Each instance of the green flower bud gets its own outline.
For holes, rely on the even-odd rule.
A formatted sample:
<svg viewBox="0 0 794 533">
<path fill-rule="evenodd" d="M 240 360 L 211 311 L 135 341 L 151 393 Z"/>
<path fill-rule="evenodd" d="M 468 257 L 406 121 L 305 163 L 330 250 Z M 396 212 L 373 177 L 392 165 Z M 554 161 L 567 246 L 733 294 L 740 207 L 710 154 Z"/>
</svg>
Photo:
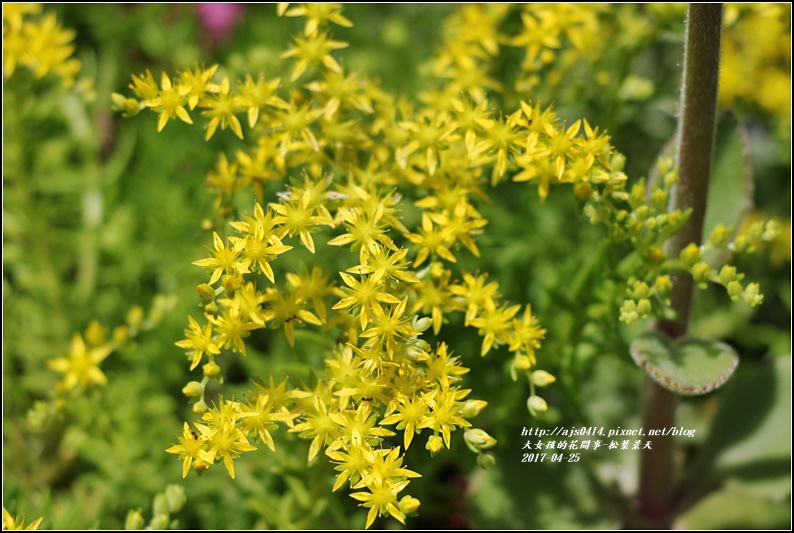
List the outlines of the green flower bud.
<svg viewBox="0 0 794 533">
<path fill-rule="evenodd" d="M 727 285 L 727 291 L 729 295 L 733 301 L 738 301 L 741 295 L 743 289 L 741 283 L 737 281 L 730 281 Z"/>
<path fill-rule="evenodd" d="M 112 341 L 116 347 L 121 348 L 125 346 L 130 337 L 130 332 L 127 326 L 122 325 L 114 328 L 112 334 Z"/>
<path fill-rule="evenodd" d="M 652 310 L 652 306 L 650 301 L 646 298 L 641 298 L 637 303 L 637 313 L 643 318 L 647 318 Z"/>
<path fill-rule="evenodd" d="M 475 453 L 479 453 L 486 449 L 489 449 L 495 446 L 497 442 L 493 437 L 483 430 L 478 428 L 474 428 L 468 429 L 464 432 L 464 440 L 467 446 Z"/>
<path fill-rule="evenodd" d="M 700 258 L 700 249 L 695 243 L 691 243 L 681 252 L 680 257 L 681 261 L 688 267 L 690 267 L 696 263 Z"/>
<path fill-rule="evenodd" d="M 753 251 L 753 248 L 750 244 L 745 236 L 741 235 L 737 236 L 730 247 L 734 251 L 741 253 L 749 253 Z"/>
<path fill-rule="evenodd" d="M 155 497 L 153 503 L 153 515 L 169 515 L 170 513 L 167 499 L 164 493 L 158 493 Z"/>
<path fill-rule="evenodd" d="M 419 331 L 423 332 L 430 328 L 433 324 L 432 318 L 427 317 L 419 318 L 415 317 L 413 321 L 413 328 Z"/>
<path fill-rule="evenodd" d="M 514 368 L 519 371 L 523 371 L 528 370 L 531 366 L 531 359 L 527 355 L 521 354 L 516 354 L 514 358 L 512 363 Z"/>
<path fill-rule="evenodd" d="M 491 468 L 496 465 L 496 461 L 495 457 L 491 454 L 487 453 L 482 453 L 477 456 L 477 464 L 483 469 L 487 469 Z"/>
<path fill-rule="evenodd" d="M 748 239 L 752 241 L 761 239 L 764 233 L 764 229 L 765 224 L 763 220 L 759 220 L 752 223 L 748 230 Z"/>
<path fill-rule="evenodd" d="M 696 283 L 701 284 L 707 281 L 711 272 L 710 266 L 706 263 L 701 261 L 695 264 L 691 269 L 691 273 Z"/>
<path fill-rule="evenodd" d="M 221 370 L 220 366 L 214 362 L 210 362 L 203 365 L 203 372 L 206 377 L 212 378 L 220 374 Z"/>
<path fill-rule="evenodd" d="M 626 158 L 622 153 L 615 152 L 612 156 L 610 163 L 613 170 L 617 171 L 621 171 L 625 168 Z"/>
<path fill-rule="evenodd" d="M 551 384 L 556 381 L 556 377 L 549 373 L 543 370 L 536 370 L 530 374 L 530 379 L 535 386 L 543 387 Z"/>
<path fill-rule="evenodd" d="M 751 283 L 744 289 L 743 297 L 747 305 L 751 307 L 755 307 L 761 304 L 763 300 L 763 296 L 760 292 L 760 286 L 756 283 Z"/>
<path fill-rule="evenodd" d="M 179 485 L 172 484 L 167 486 L 164 493 L 168 504 L 169 512 L 173 514 L 181 510 L 186 502 L 185 488 Z"/>
<path fill-rule="evenodd" d="M 204 391 L 204 386 L 200 382 L 196 381 L 190 381 L 187 385 L 183 387 L 182 391 L 185 396 L 190 397 L 195 397 L 203 395 Z"/>
<path fill-rule="evenodd" d="M 231 292 L 242 285 L 243 281 L 243 275 L 236 273 L 234 274 L 227 274 L 223 276 L 222 281 L 222 285 L 226 291 Z"/>
<path fill-rule="evenodd" d="M 208 407 L 204 400 L 200 400 L 195 403 L 194 403 L 192 408 L 193 412 L 197 414 L 201 414 L 205 413 L 208 409 Z M 195 467 L 195 462 L 194 465 Z"/>
<path fill-rule="evenodd" d="M 629 299 L 624 301 L 624 302 L 620 309 L 620 315 L 619 320 L 628 324 L 635 322 L 639 319 L 639 315 L 637 311 L 636 301 Z"/>
<path fill-rule="evenodd" d="M 631 298 L 638 299 L 643 298 L 647 298 L 650 293 L 650 289 L 648 285 L 643 281 L 635 281 L 632 285 L 631 289 L 627 289 L 627 293 Z"/>
<path fill-rule="evenodd" d="M 574 187 L 574 194 L 579 200 L 583 202 L 588 200 L 592 195 L 592 189 L 589 184 L 583 182 L 579 182 Z"/>
<path fill-rule="evenodd" d="M 659 209 L 665 209 L 667 202 L 667 193 L 664 189 L 656 188 L 652 194 L 651 199 L 655 206 Z"/>
<path fill-rule="evenodd" d="M 731 228 L 728 228 L 722 224 L 718 224 L 711 233 L 710 238 L 710 243 L 713 247 L 717 248 L 721 248 L 725 246 L 732 230 Z"/>
<path fill-rule="evenodd" d="M 164 530 L 168 529 L 169 524 L 170 520 L 170 516 L 166 514 L 162 514 L 160 515 L 155 515 L 152 520 L 149 527 L 154 530 Z"/>
<path fill-rule="evenodd" d="M 672 157 L 663 157 L 658 160 L 657 166 L 657 170 L 661 176 L 666 176 L 673 168 L 674 162 Z"/>
<path fill-rule="evenodd" d="M 464 418 L 472 418 L 476 416 L 486 407 L 488 402 L 481 400 L 472 400 L 470 399 L 465 402 L 461 410 L 461 416 Z"/>
<path fill-rule="evenodd" d="M 736 267 L 729 265 L 724 265 L 721 269 L 719 274 L 720 282 L 724 285 L 728 286 L 726 285 L 730 282 L 738 279 L 737 276 L 737 271 Z"/>
<path fill-rule="evenodd" d="M 107 340 L 107 333 L 104 327 L 97 321 L 93 320 L 86 329 L 85 341 L 92 346 L 100 346 Z"/>
<path fill-rule="evenodd" d="M 654 263 L 660 263 L 665 260 L 667 256 L 665 252 L 658 246 L 650 246 L 647 256 L 648 260 Z"/>
<path fill-rule="evenodd" d="M 768 242 L 774 241 L 780 234 L 780 224 L 775 220 L 768 220 L 764 232 L 761 238 L 765 241 Z"/>
<path fill-rule="evenodd" d="M 140 530 L 144 528 L 144 518 L 139 510 L 130 510 L 127 515 L 125 521 L 124 530 Z"/>
<path fill-rule="evenodd" d="M 205 301 L 213 301 L 216 295 L 215 290 L 212 286 L 206 283 L 202 283 L 196 287 L 199 294 L 201 298 Z"/>
<path fill-rule="evenodd" d="M 662 298 L 666 298 L 669 294 L 672 288 L 672 281 L 669 275 L 662 275 L 657 278 L 654 284 L 654 289 Z"/>
<path fill-rule="evenodd" d="M 664 175 L 664 185 L 668 190 L 674 186 L 679 180 L 678 169 L 673 169 L 665 174 Z"/>
<path fill-rule="evenodd" d="M 682 226 L 685 221 L 685 218 L 682 214 L 680 210 L 676 210 L 671 212 L 667 216 L 667 222 L 669 226 L 670 230 L 676 231 Z"/>
<path fill-rule="evenodd" d="M 632 200 L 638 204 L 644 201 L 646 193 L 646 190 L 644 182 L 639 182 L 632 187 L 630 195 Z"/>
<path fill-rule="evenodd" d="M 436 435 L 431 435 L 426 444 L 426 449 L 430 451 L 432 456 L 434 456 L 442 450 L 443 446 L 443 442 L 442 438 Z"/>
<path fill-rule="evenodd" d="M 141 325 L 143 321 L 144 317 L 144 313 L 143 309 L 139 306 L 135 306 L 131 308 L 127 315 L 127 324 L 132 331 L 137 331 Z"/>
<path fill-rule="evenodd" d="M 408 495 L 406 495 L 399 501 L 398 506 L 400 511 L 405 514 L 410 515 L 416 512 L 419 507 L 421 503 L 418 499 Z"/>
<path fill-rule="evenodd" d="M 528 398 L 527 402 L 527 406 L 529 411 L 533 417 L 537 418 L 541 418 L 548 409 L 548 406 L 545 400 L 541 397 L 533 395 Z"/>
</svg>

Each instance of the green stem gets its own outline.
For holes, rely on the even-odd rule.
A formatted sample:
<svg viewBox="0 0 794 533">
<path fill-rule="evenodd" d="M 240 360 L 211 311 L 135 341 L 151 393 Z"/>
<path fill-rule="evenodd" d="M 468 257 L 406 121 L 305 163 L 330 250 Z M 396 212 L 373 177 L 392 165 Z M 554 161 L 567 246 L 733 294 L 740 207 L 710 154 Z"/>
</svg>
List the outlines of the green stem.
<svg viewBox="0 0 794 533">
<path fill-rule="evenodd" d="M 670 209 L 693 210 L 686 225 L 668 241 L 666 251 L 669 257 L 677 257 L 688 244 L 701 242 L 711 168 L 716 120 L 722 16 L 722 4 L 690 4 L 687 21 L 680 117 L 676 149 L 679 180 L 671 197 Z M 675 443 L 673 437 L 650 437 L 652 449 L 643 453 L 640 466 L 639 490 L 636 503 L 635 527 L 655 529 L 670 528 L 674 517 L 673 484 L 675 480 L 674 459 Z M 676 395 L 646 376 L 643 403 L 643 427 L 647 430 L 675 426 Z M 654 328 L 674 339 L 687 334 L 693 294 L 693 281 L 690 275 L 682 273 L 673 276 L 673 288 L 671 294 L 671 306 L 678 317 L 677 321 L 659 320 Z"/>
</svg>

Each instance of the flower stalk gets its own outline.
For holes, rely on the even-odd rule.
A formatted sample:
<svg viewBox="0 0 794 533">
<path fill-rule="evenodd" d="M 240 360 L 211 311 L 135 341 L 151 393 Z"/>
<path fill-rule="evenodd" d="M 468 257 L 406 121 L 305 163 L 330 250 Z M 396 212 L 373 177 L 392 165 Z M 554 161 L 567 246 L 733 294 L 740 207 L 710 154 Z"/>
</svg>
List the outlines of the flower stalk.
<svg viewBox="0 0 794 533">
<path fill-rule="evenodd" d="M 670 209 L 692 209 L 692 214 L 683 228 L 668 241 L 666 251 L 669 257 L 677 257 L 688 244 L 701 242 L 714 144 L 717 106 L 722 18 L 722 4 L 691 4 L 688 9 L 680 110 L 680 119 L 676 143 L 676 155 L 680 179 L 670 199 Z M 674 516 L 674 497 L 673 486 L 675 479 L 674 459 L 675 441 L 669 437 L 651 437 L 652 449 L 643 454 L 640 467 L 639 491 L 635 505 L 634 527 L 658 529 L 670 527 Z M 676 394 L 662 387 L 646 375 L 644 387 L 643 410 L 643 427 L 651 428 L 671 427 L 675 425 Z M 686 335 L 688 328 L 693 292 L 693 278 L 687 273 L 679 273 L 672 277 L 671 306 L 677 316 L 677 321 L 658 320 L 653 327 L 673 339 Z"/>
</svg>

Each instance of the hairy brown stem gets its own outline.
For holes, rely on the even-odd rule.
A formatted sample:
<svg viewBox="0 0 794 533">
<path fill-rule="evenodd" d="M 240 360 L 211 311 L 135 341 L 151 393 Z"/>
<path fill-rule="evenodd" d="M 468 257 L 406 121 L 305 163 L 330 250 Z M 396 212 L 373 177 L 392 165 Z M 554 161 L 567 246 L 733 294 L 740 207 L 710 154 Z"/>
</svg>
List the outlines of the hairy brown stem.
<svg viewBox="0 0 794 533">
<path fill-rule="evenodd" d="M 688 10 L 682 84 L 680 118 L 676 148 L 679 181 L 671 197 L 670 209 L 693 210 L 686 225 L 667 244 L 666 251 L 669 257 L 677 257 L 688 244 L 701 242 L 712 159 L 716 119 L 722 16 L 722 4 L 691 4 Z M 661 529 L 671 527 L 674 516 L 673 487 L 675 481 L 674 436 L 650 437 L 652 449 L 644 452 L 641 459 L 639 485 L 632 526 L 638 528 Z M 643 405 L 643 429 L 649 430 L 675 426 L 675 411 L 677 404 L 677 395 L 645 377 Z M 653 327 L 674 339 L 685 335 L 688 328 L 693 292 L 693 281 L 690 275 L 682 273 L 672 277 L 671 306 L 677 316 L 677 321 L 659 320 Z"/>
</svg>

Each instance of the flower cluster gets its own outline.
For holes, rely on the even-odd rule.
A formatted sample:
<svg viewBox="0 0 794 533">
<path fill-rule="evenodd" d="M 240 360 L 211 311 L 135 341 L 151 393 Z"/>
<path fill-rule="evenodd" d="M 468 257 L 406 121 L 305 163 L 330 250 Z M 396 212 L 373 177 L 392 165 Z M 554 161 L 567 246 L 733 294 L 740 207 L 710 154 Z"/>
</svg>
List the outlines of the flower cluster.
<svg viewBox="0 0 794 533">
<path fill-rule="evenodd" d="M 537 184 L 540 199 L 546 201 L 553 186 L 566 186 L 577 196 L 591 222 L 606 224 L 614 240 L 632 243 L 640 260 L 630 274 L 635 315 L 645 314 L 651 294 L 665 298 L 669 288 L 666 258 L 660 247 L 686 221 L 686 213 L 666 211 L 667 196 L 676 179 L 673 168 L 665 168 L 663 184 L 647 200 L 642 183 L 628 191 L 622 156 L 611 147 L 609 135 L 582 119 L 567 123 L 538 102 L 520 101 L 511 112 L 502 112 L 490 95 L 501 87 L 488 76 L 489 62 L 499 54 L 500 44 L 525 47 L 527 69 L 547 61 L 562 37 L 583 49 L 594 24 L 590 8 L 565 6 L 525 12 L 518 36 L 502 39 L 497 29 L 507 13 L 505 6 L 466 5 L 456 14 L 433 65 L 440 83 L 415 102 L 391 95 L 363 75 L 349 72 L 333 54 L 348 45 L 331 37 L 328 25 L 352 26 L 337 4 L 279 5 L 280 15 L 306 17 L 304 29 L 283 56 L 293 62 L 289 82 L 260 73 L 233 80 L 216 66 L 187 69 L 175 76 L 144 74 L 131 78 L 132 97 L 113 94 L 114 107 L 130 116 L 148 108 L 159 115 L 158 132 L 174 117 L 191 125 L 197 108 L 206 121 L 206 139 L 227 128 L 250 145 L 231 156 L 222 153 L 207 179 L 219 217 L 228 221 L 233 233 L 215 225 L 209 256 L 193 263 L 207 270 L 208 280 L 197 287 L 204 304 L 202 317 L 190 317 L 184 339 L 175 344 L 186 350 L 191 370 L 201 365 L 203 377 L 183 388 L 202 420 L 185 426 L 178 443 L 167 450 L 183 460 L 183 476 L 221 462 L 234 478 L 234 459 L 254 448 L 252 440 L 276 449 L 271 432 L 281 424 L 310 442 L 308 461 L 324 454 L 337 470 L 335 490 L 347 485 L 353 498 L 368 509 L 367 528 L 380 515 L 403 521 L 420 506 L 417 498 L 399 495 L 418 474 L 403 465 L 405 451 L 423 434 L 431 456 L 451 447 L 453 433 L 459 429 L 481 466 L 493 465 L 494 438 L 469 422 L 487 405 L 461 386 L 468 369 L 441 336 L 456 314 L 482 337 L 481 357 L 505 347 L 513 355 L 509 367 L 513 380 L 525 375 L 529 385 L 528 410 L 541 417 L 548 405 L 535 389 L 555 382 L 552 374 L 536 368 L 535 354 L 545 333 L 529 305 L 510 304 L 486 273 L 461 268 L 463 254 L 480 255 L 477 239 L 489 222 L 478 209 L 489 188 L 506 179 Z M 324 374 L 315 384 L 288 389 L 287 382 L 260 384 L 244 402 L 220 398 L 209 406 L 204 397 L 209 381 L 223 382 L 222 355 L 254 353 L 246 339 L 266 329 L 281 329 L 290 345 L 296 344 L 296 329 L 316 327 L 339 340 L 325 360 Z M 281 259 L 302 246 L 314 259 L 296 271 Z"/>
<path fill-rule="evenodd" d="M 787 4 L 728 4 L 725 13 L 725 26 L 720 85 L 720 104 L 728 108 L 734 108 L 741 105 L 757 106 L 765 113 L 781 120 L 781 132 L 790 129 L 791 99 L 791 6 Z M 756 80 L 765 80 L 760 85 Z"/>
<path fill-rule="evenodd" d="M 10 77 L 18 66 L 30 69 L 38 79 L 52 72 L 61 78 L 64 87 L 68 88 L 74 85 L 75 79 L 81 68 L 80 61 L 72 57 L 75 47 L 71 42 L 75 36 L 75 31 L 62 28 L 56 19 L 55 12 L 42 13 L 42 4 L 29 3 L 3 4 L 3 65 L 4 79 Z"/>
<path fill-rule="evenodd" d="M 16 518 L 3 506 L 3 530 L 38 530 L 43 519 L 43 517 L 37 519 L 25 526 L 25 517 Z"/>
</svg>

